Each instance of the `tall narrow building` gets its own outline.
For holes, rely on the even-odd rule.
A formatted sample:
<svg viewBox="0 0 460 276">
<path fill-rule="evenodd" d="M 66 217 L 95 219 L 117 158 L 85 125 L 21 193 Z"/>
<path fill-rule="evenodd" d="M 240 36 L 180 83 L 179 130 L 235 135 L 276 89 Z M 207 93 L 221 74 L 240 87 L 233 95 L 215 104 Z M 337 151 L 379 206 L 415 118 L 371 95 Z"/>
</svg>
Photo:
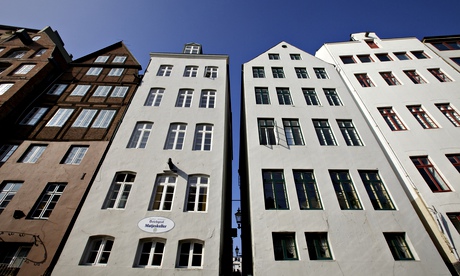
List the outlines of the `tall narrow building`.
<svg viewBox="0 0 460 276">
<path fill-rule="evenodd" d="M 442 58 L 417 39 L 412 37 L 406 38 L 380 39 L 374 32 L 353 33 L 349 42 L 326 43 L 317 51 L 316 56 L 335 65 L 338 71 L 345 81 L 379 141 L 401 178 L 403 187 L 443 258 L 453 274 L 459 273 L 459 254 L 456 250 L 460 244 L 460 199 L 458 191 L 460 190 L 460 121 L 459 110 L 460 106 L 459 89 L 460 74 Z M 433 45 L 440 47 L 432 38 Z"/>
<path fill-rule="evenodd" d="M 48 48 L 49 38 L 45 32 L 38 32 L 31 38 L 42 47 L 33 54 L 32 60 L 24 61 L 30 70 L 13 71 L 13 76 L 20 73 L 30 80 L 21 87 L 16 89 L 16 83 L 0 97 L 7 96 L 6 102 L 16 99 L 28 88 L 32 89 L 33 98 L 25 104 L 15 102 L 12 112 L 6 107 L 7 116 L 3 123 L 9 131 L 2 134 L 1 140 L 0 195 L 0 262 L 0 275 L 50 275 L 85 196 L 104 155 L 134 93 L 140 80 L 138 76 L 140 65 L 121 41 L 70 63 L 65 63 L 67 69 L 61 71 L 57 74 L 34 72 L 37 67 L 42 67 L 43 57 L 53 63 L 58 47 Z M 33 50 L 19 49 L 9 49 L 21 62 L 20 51 L 24 52 L 24 58 L 29 58 Z M 36 85 L 33 77 L 27 75 L 34 74 L 48 85 Z"/>
<path fill-rule="evenodd" d="M 448 270 L 412 206 L 398 177 L 348 89 L 333 65 L 325 62 L 285 42 L 282 42 L 243 65 L 240 168 L 241 186 L 243 275 L 451 275 Z"/>
<path fill-rule="evenodd" d="M 95 179 L 90 192 L 54 272 L 54 275 L 68 275 L 68 271 L 81 275 L 227 275 L 231 272 L 231 160 L 232 156 L 230 98 L 228 75 L 228 57 L 224 55 L 208 55 L 202 53 L 201 45 L 192 43 L 185 45 L 182 53 L 151 53 L 149 65 L 110 149 Z"/>
</svg>

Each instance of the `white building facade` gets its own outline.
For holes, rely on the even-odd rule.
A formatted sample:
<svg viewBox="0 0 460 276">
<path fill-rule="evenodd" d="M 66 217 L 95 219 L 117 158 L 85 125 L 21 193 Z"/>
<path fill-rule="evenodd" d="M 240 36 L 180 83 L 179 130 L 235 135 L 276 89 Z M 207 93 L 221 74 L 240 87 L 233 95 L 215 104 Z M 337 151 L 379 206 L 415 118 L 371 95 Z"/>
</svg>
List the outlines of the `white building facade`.
<svg viewBox="0 0 460 276">
<path fill-rule="evenodd" d="M 458 71 L 460 72 L 460 35 L 449 35 L 447 36 L 440 36 L 424 37 L 422 41 L 424 44 L 437 54 Z"/>
<path fill-rule="evenodd" d="M 90 275 L 228 275 L 232 269 L 231 226 L 231 122 L 228 74 L 228 55 L 203 55 L 200 44 L 187 44 L 182 53 L 151 53 L 149 65 L 108 153 L 94 182 L 53 274 L 60 275 Z"/>
<path fill-rule="evenodd" d="M 460 118 L 459 114 L 460 100 L 458 95 L 460 74 L 444 60 L 416 38 L 380 39 L 374 32 L 351 34 L 351 41 L 325 44 L 317 51 L 316 56 L 336 66 L 337 70 L 346 82 L 354 97 L 400 177 L 406 192 L 452 273 L 456 273 L 459 257 L 456 249 L 460 244 L 460 173 Z"/>
<path fill-rule="evenodd" d="M 342 79 L 333 66 L 285 42 L 284 41 L 243 65 L 240 161 L 242 224 L 242 237 L 243 275 L 450 275 L 407 197 L 399 180 Z"/>
</svg>

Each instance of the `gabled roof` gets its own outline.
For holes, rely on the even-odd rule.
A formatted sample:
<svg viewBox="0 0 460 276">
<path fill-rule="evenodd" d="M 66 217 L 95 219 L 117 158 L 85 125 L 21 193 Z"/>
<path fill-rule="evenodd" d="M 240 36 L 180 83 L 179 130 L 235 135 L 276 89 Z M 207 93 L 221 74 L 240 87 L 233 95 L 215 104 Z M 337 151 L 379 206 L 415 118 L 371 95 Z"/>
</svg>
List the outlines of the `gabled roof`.
<svg viewBox="0 0 460 276">
<path fill-rule="evenodd" d="M 269 53 L 277 53 L 278 50 L 277 49 L 281 47 L 282 48 L 287 48 L 292 49 L 292 52 L 293 54 L 298 53 L 302 53 L 307 57 L 318 60 L 315 56 L 300 49 L 284 41 L 282 41 L 277 44 L 264 52 L 263 53 L 245 63 L 248 63 L 254 61 L 268 54 Z M 264 57 L 263 57 L 264 59 L 266 58 Z"/>
</svg>

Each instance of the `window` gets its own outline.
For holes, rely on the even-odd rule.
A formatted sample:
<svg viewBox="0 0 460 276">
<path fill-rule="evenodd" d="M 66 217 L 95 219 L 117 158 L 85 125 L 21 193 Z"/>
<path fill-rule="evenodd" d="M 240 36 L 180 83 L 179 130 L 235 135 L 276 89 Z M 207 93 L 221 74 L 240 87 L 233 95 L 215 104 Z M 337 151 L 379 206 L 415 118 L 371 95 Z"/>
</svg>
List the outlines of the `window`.
<svg viewBox="0 0 460 276">
<path fill-rule="evenodd" d="M 187 124 L 171 124 L 169 130 L 167 138 L 165 142 L 165 144 L 164 149 L 181 150 L 183 147 L 184 140 L 185 138 L 186 128 Z"/>
<path fill-rule="evenodd" d="M 319 99 L 314 88 L 302 88 L 302 89 L 307 105 L 320 105 Z"/>
<path fill-rule="evenodd" d="M 184 72 L 183 76 L 186 77 L 196 77 L 197 75 L 198 70 L 198 66 L 186 66 Z"/>
<path fill-rule="evenodd" d="M 98 76 L 102 71 L 103 68 L 101 67 L 92 67 L 87 71 L 86 75 L 94 76 Z"/>
<path fill-rule="evenodd" d="M 304 145 L 304 143 L 301 130 L 300 125 L 297 119 L 283 119 L 283 124 L 286 138 L 288 146 L 289 145 Z"/>
<path fill-rule="evenodd" d="M 370 55 L 359 55 L 357 56 L 362 63 L 368 63 L 373 62 L 372 57 L 371 59 Z"/>
<path fill-rule="evenodd" d="M 22 265 L 27 259 L 28 254 L 34 243 L 28 243 L 6 242 L 2 242 L 2 247 L 0 250 L 0 266 L 2 269 L 2 275 L 17 275 Z"/>
<path fill-rule="evenodd" d="M 359 171 L 360 176 L 363 183 L 365 187 L 372 204 L 375 210 L 396 210 L 389 195 L 377 171 Z"/>
<path fill-rule="evenodd" d="M 25 64 L 21 66 L 13 73 L 19 75 L 24 75 L 31 71 L 35 66 L 35 64 Z"/>
<path fill-rule="evenodd" d="M 258 119 L 259 137 L 260 146 L 261 145 L 275 145 L 277 144 L 276 140 L 275 131 L 275 123 L 273 119 Z"/>
<path fill-rule="evenodd" d="M 291 61 L 292 60 L 301 60 L 301 55 L 299 54 L 290 54 Z"/>
<path fill-rule="evenodd" d="M 111 122 L 113 120 L 112 119 L 116 113 L 116 110 L 100 110 L 98 115 L 92 125 L 91 128 L 107 128 Z"/>
<path fill-rule="evenodd" d="M 456 63 L 456 64 L 460 66 L 460 57 L 452 57 L 451 60 Z"/>
<path fill-rule="evenodd" d="M 345 171 L 330 171 L 330 176 L 333 183 L 334 188 L 341 210 L 353 210 L 362 209 L 358 196 L 356 192 L 352 181 L 348 172 L 344 170 Z"/>
<path fill-rule="evenodd" d="M 272 67 L 272 73 L 274 78 L 283 78 L 285 77 L 284 74 L 283 68 L 279 67 Z"/>
<path fill-rule="evenodd" d="M 125 56 L 115 56 L 112 62 L 113 63 L 124 63 L 126 61 L 127 57 Z"/>
<path fill-rule="evenodd" d="M 15 152 L 18 147 L 18 145 L 14 144 L 4 144 L 0 146 L 0 163 L 3 163 L 7 161 L 11 155 Z"/>
<path fill-rule="evenodd" d="M 105 55 L 103 56 L 98 56 L 95 61 L 95 63 L 103 63 L 107 62 L 107 61 L 109 58 L 109 56 Z"/>
<path fill-rule="evenodd" d="M 22 186 L 23 182 L 22 182 L 5 181 L 0 187 L 0 215 L 13 198 L 21 186 Z"/>
<path fill-rule="evenodd" d="M 460 50 L 460 41 L 452 40 L 453 41 L 448 41 L 432 43 L 431 44 L 441 51 L 448 50 Z"/>
<path fill-rule="evenodd" d="M 134 129 L 128 144 L 126 148 L 145 148 L 150 134 L 152 129 L 152 123 L 144 122 L 139 122 L 141 123 L 137 123 Z"/>
<path fill-rule="evenodd" d="M 69 85 L 65 84 L 54 84 L 51 88 L 47 93 L 49 95 L 61 95 L 67 87 Z"/>
<path fill-rule="evenodd" d="M 184 268 L 192 268 L 201 267 L 202 265 L 203 252 L 204 242 L 200 241 L 195 241 L 185 240 L 179 242 L 177 267 Z"/>
<path fill-rule="evenodd" d="M 69 164 L 76 165 L 80 164 L 86 153 L 89 147 L 87 146 L 71 146 L 65 157 L 61 163 L 64 164 Z"/>
<path fill-rule="evenodd" d="M 460 127 L 460 116 L 457 111 L 453 109 L 450 105 L 451 104 L 445 103 L 447 104 L 436 104 L 436 105 L 441 112 L 445 115 L 454 126 L 459 127 Z"/>
<path fill-rule="evenodd" d="M 175 106 L 178 107 L 190 107 L 192 102 L 193 92 L 193 90 L 184 89 L 180 89 L 178 95 Z"/>
<path fill-rule="evenodd" d="M 414 260 L 414 258 L 410 250 L 408 245 L 405 240 L 405 233 L 383 233 L 392 254 L 395 260 Z"/>
<path fill-rule="evenodd" d="M 254 67 L 252 68 L 253 72 L 253 77 L 256 78 L 265 78 L 265 74 L 264 69 L 263 67 Z"/>
<path fill-rule="evenodd" d="M 288 88 L 278 88 L 276 89 L 277 91 L 278 101 L 280 105 L 292 105 L 292 100 L 290 94 L 290 92 Z"/>
<path fill-rule="evenodd" d="M 328 74 L 327 76 L 326 72 L 324 68 L 314 68 L 314 70 L 315 74 L 318 79 L 328 79 Z"/>
<path fill-rule="evenodd" d="M 382 53 L 380 54 L 375 54 L 378 59 L 383 62 L 388 61 L 392 61 L 392 60 L 388 55 L 387 53 Z"/>
<path fill-rule="evenodd" d="M 84 255 L 80 264 L 83 265 L 106 265 L 109 259 L 110 254 L 114 243 L 114 238 L 109 236 L 94 236 L 89 238 L 88 244 Z"/>
<path fill-rule="evenodd" d="M 369 47 L 375 49 L 375 48 L 379 48 L 377 44 L 372 40 L 365 40 L 365 41 Z"/>
<path fill-rule="evenodd" d="M 199 54 L 200 52 L 200 46 L 198 45 L 186 45 L 184 49 L 184 53 L 187 54 Z"/>
<path fill-rule="evenodd" d="M 378 109 L 380 113 L 383 117 L 385 121 L 388 125 L 392 131 L 405 130 L 406 130 L 406 128 L 399 118 L 397 114 L 395 113 L 391 107 L 384 107 L 382 108 L 378 108 Z"/>
<path fill-rule="evenodd" d="M 295 233 L 272 233 L 274 252 L 274 256 L 276 261 L 289 260 L 298 260 L 298 258 L 296 246 Z"/>
<path fill-rule="evenodd" d="M 204 151 L 211 151 L 213 125 L 207 124 L 199 124 L 196 126 L 195 137 L 193 146 L 193 150 Z"/>
<path fill-rule="evenodd" d="M 146 100 L 144 104 L 144 106 L 160 106 L 161 101 L 164 94 L 164 89 L 162 88 L 151 88 L 148 95 Z"/>
<path fill-rule="evenodd" d="M 48 108 L 44 107 L 34 107 L 22 120 L 20 123 L 22 125 L 34 125 L 40 120 L 43 115 L 47 112 Z"/>
<path fill-rule="evenodd" d="M 268 88 L 257 88 L 256 86 L 255 90 L 256 104 L 270 104 L 270 100 L 269 95 Z"/>
<path fill-rule="evenodd" d="M 62 195 L 66 185 L 65 183 L 49 183 L 46 188 L 40 199 L 36 203 L 34 208 L 30 215 L 30 219 L 48 219 L 57 204 L 59 200 Z"/>
<path fill-rule="evenodd" d="M 165 244 L 165 240 L 161 239 L 154 239 L 148 238 L 150 239 L 146 239 L 140 240 L 138 250 L 138 258 L 135 264 L 140 267 L 159 267 L 162 263 L 162 259 L 164 251 Z"/>
<path fill-rule="evenodd" d="M 112 88 L 112 86 L 98 86 L 93 94 L 94 97 L 106 97 L 109 93 Z"/>
<path fill-rule="evenodd" d="M 447 184 L 443 179 L 434 166 L 430 161 L 427 156 L 419 156 L 415 157 L 410 157 L 415 166 L 427 184 L 433 192 L 449 192 L 450 190 Z"/>
<path fill-rule="evenodd" d="M 418 59 L 427 59 L 429 58 L 424 51 L 412 51 L 411 53 Z"/>
<path fill-rule="evenodd" d="M 2 73 L 7 69 L 8 69 L 11 64 L 7 63 L 0 63 L 0 74 Z M 4 93 L 3 91 L 2 95 Z"/>
<path fill-rule="evenodd" d="M 373 87 L 375 86 L 371 80 L 366 73 L 362 73 L 364 74 L 355 74 L 355 76 L 362 87 Z"/>
<path fill-rule="evenodd" d="M 188 180 L 188 189 L 187 194 L 186 207 L 185 211 L 190 212 L 201 212 L 207 210 L 207 194 L 208 192 L 209 176 L 190 176 Z"/>
<path fill-rule="evenodd" d="M 351 120 L 337 120 L 338 125 L 345 140 L 348 146 L 363 146 L 363 144 Z"/>
<path fill-rule="evenodd" d="M 84 96 L 87 92 L 90 89 L 91 85 L 77 85 L 71 93 L 70 96 Z"/>
<path fill-rule="evenodd" d="M 269 60 L 279 60 L 280 58 L 279 54 L 268 54 L 269 58 Z"/>
<path fill-rule="evenodd" d="M 451 222 L 454 226 L 458 233 L 460 234 L 460 213 L 446 213 L 447 216 Z"/>
<path fill-rule="evenodd" d="M 429 116 L 423 109 L 420 105 L 416 105 L 418 106 L 407 106 L 407 107 L 412 114 L 424 129 L 427 129 L 438 128 L 438 127 Z"/>
<path fill-rule="evenodd" d="M 380 72 L 380 74 L 384 80 L 385 80 L 387 84 L 391 86 L 396 85 L 400 85 L 400 83 L 392 73 L 393 72 Z"/>
<path fill-rule="evenodd" d="M 282 170 L 262 170 L 263 180 L 263 185 L 265 201 L 265 209 L 267 210 L 276 209 L 285 210 L 289 209 L 288 199 L 285 187 L 284 175 Z"/>
<path fill-rule="evenodd" d="M 217 78 L 218 74 L 218 67 L 208 66 L 206 66 L 205 69 L 205 77 L 215 79 L 213 78 Z"/>
<path fill-rule="evenodd" d="M 444 72 L 443 72 L 438 68 L 434 68 L 436 69 L 428 69 L 429 72 L 434 76 L 441 82 L 451 82 L 452 80 L 448 77 L 446 76 Z"/>
<path fill-rule="evenodd" d="M 72 125 L 72 127 L 80 127 L 85 128 L 89 126 L 92 120 L 96 114 L 97 112 L 97 110 L 93 109 L 83 109 L 77 118 Z"/>
<path fill-rule="evenodd" d="M 157 177 L 155 187 L 154 196 L 151 201 L 149 210 L 158 210 L 162 211 L 171 210 L 173 201 L 176 183 L 176 177 L 169 175 L 161 175 Z"/>
<path fill-rule="evenodd" d="M 308 74 L 306 70 L 306 68 L 295 68 L 295 71 L 298 78 L 309 78 Z"/>
<path fill-rule="evenodd" d="M 39 57 L 45 54 L 47 50 L 48 49 L 43 48 L 39 50 L 35 53 L 34 57 Z"/>
<path fill-rule="evenodd" d="M 52 118 L 50 119 L 46 125 L 46 126 L 51 127 L 62 127 L 74 111 L 73 109 L 59 108 Z"/>
<path fill-rule="evenodd" d="M 6 93 L 14 84 L 15 83 L 0 83 L 0 95 L 2 95 Z"/>
<path fill-rule="evenodd" d="M 212 90 L 202 90 L 201 94 L 199 107 L 202 108 L 214 108 L 215 105 L 216 91 Z"/>
<path fill-rule="evenodd" d="M 20 159 L 19 162 L 24 163 L 36 163 L 37 161 L 44 151 L 46 149 L 47 145 L 31 145 Z"/>
<path fill-rule="evenodd" d="M 426 83 L 426 81 L 414 70 L 405 70 L 404 72 L 414 84 L 419 84 Z"/>
<path fill-rule="evenodd" d="M 15 58 L 17 59 L 22 58 L 26 55 L 27 51 L 23 50 L 19 50 L 21 51 L 15 51 L 10 54 L 7 58 Z"/>
<path fill-rule="evenodd" d="M 128 86 L 115 86 L 114 90 L 113 90 L 111 95 L 109 96 L 112 97 L 121 97 L 121 98 L 125 97 L 126 94 L 129 88 Z"/>
<path fill-rule="evenodd" d="M 305 234 L 307 245 L 308 252 L 310 260 L 333 260 L 327 237 L 327 232 L 306 232 Z"/>
<path fill-rule="evenodd" d="M 398 52 L 393 54 L 400 60 L 409 60 L 411 59 L 407 54 L 406 52 Z"/>
<path fill-rule="evenodd" d="M 320 199 L 313 171 L 309 170 L 294 170 L 293 172 L 297 194 L 298 199 L 299 203 L 299 208 L 303 210 L 314 209 L 322 209 L 322 205 Z"/>
<path fill-rule="evenodd" d="M 173 66 L 171 65 L 161 65 L 157 73 L 157 76 L 170 76 L 170 75 L 172 71 Z"/>
<path fill-rule="evenodd" d="M 344 64 L 347 64 L 356 63 L 356 62 L 353 57 L 354 56 L 340 56 L 341 59 Z"/>
<path fill-rule="evenodd" d="M 103 209 L 124 209 L 126 205 L 128 198 L 136 177 L 136 173 L 126 172 L 118 172 L 115 176 L 111 186 L 104 203 Z"/>
<path fill-rule="evenodd" d="M 343 105 L 338 94 L 335 89 L 323 89 L 324 92 L 330 106 L 341 106 Z"/>
<path fill-rule="evenodd" d="M 312 121 L 315 128 L 315 131 L 319 140 L 321 146 L 322 145 L 328 145 L 335 146 L 336 142 L 328 121 L 328 120 L 321 119 L 317 119 Z"/>
<path fill-rule="evenodd" d="M 446 155 L 446 156 L 453 165 L 457 170 L 460 174 L 460 154 L 450 154 Z"/>
<path fill-rule="evenodd" d="M 124 70 L 124 68 L 113 68 L 109 71 L 108 76 L 121 76 Z"/>
</svg>

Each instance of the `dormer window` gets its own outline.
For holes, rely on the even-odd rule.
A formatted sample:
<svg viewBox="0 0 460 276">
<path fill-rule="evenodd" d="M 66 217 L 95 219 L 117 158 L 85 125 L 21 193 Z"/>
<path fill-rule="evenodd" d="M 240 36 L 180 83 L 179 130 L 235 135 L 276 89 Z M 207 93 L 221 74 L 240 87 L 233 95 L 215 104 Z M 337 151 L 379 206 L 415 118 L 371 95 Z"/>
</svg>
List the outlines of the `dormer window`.
<svg viewBox="0 0 460 276">
<path fill-rule="evenodd" d="M 200 54 L 201 51 L 200 50 L 201 46 L 199 45 L 186 45 L 183 52 L 185 54 Z"/>
</svg>

